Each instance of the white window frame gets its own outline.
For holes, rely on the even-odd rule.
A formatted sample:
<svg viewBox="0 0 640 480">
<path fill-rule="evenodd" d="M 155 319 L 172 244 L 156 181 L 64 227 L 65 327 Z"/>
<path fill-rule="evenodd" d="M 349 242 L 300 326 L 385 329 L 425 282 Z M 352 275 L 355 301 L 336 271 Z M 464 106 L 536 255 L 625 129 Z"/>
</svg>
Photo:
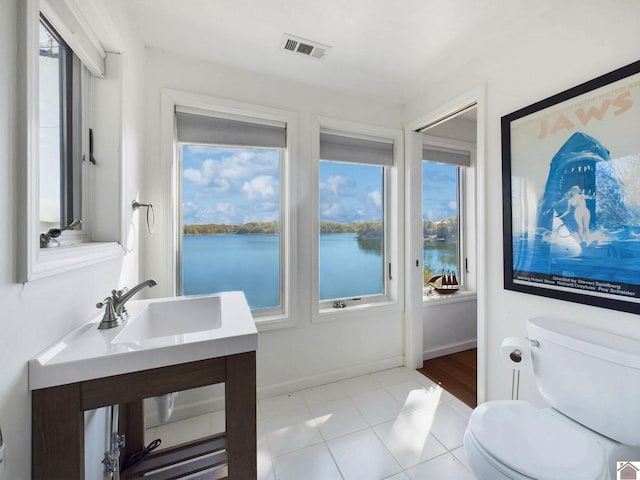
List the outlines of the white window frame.
<svg viewBox="0 0 640 480">
<path fill-rule="evenodd" d="M 116 215 L 110 214 L 117 228 L 110 229 L 108 238 L 95 234 L 95 207 L 100 201 L 93 190 L 96 179 L 92 179 L 92 172 L 87 172 L 86 161 L 83 166 L 83 189 L 82 212 L 83 228 L 81 232 L 64 232 L 59 239 L 62 246 L 54 248 L 40 248 L 39 239 L 41 232 L 39 209 L 39 38 L 40 12 L 42 12 L 64 38 L 65 25 L 76 22 L 66 30 L 78 32 L 80 28 L 91 34 L 93 44 L 97 40 L 90 25 L 76 16 L 68 4 L 57 1 L 26 0 L 20 3 L 19 14 L 19 34 L 23 40 L 19 43 L 18 98 L 21 106 L 18 110 L 18 156 L 23 160 L 18 162 L 19 200 L 18 229 L 20 237 L 18 248 L 17 281 L 24 283 L 123 256 L 125 252 L 121 222 L 124 203 L 120 194 L 120 207 Z M 89 116 L 93 122 L 96 115 L 88 109 L 94 99 L 86 100 L 94 94 L 83 78 L 83 151 L 88 147 L 88 134 Z M 122 157 L 118 156 L 109 168 L 122 172 Z M 119 191 L 119 185 L 108 184 L 111 189 Z M 77 32 L 74 38 L 79 39 L 83 36 Z M 79 54 L 80 59 L 84 62 L 83 54 Z M 102 64 L 102 76 L 105 68 Z"/>
<path fill-rule="evenodd" d="M 388 128 L 321 116 L 313 116 L 311 125 L 312 133 L 312 214 L 310 214 L 312 243 L 311 297 L 314 307 L 312 311 L 312 322 L 332 321 L 347 318 L 366 318 L 371 315 L 372 308 L 395 313 L 403 309 L 404 270 L 402 263 L 404 252 L 404 245 L 401 239 L 404 226 L 404 194 L 402 176 L 404 161 L 404 138 L 402 130 Z M 384 293 L 379 295 L 363 296 L 360 300 L 346 299 L 335 299 L 319 301 L 319 254 L 320 232 L 319 205 L 319 189 L 320 131 L 356 137 L 375 138 L 393 141 L 393 165 L 385 168 L 384 181 L 385 185 L 384 200 L 384 274 L 385 282 Z M 334 300 L 339 300 L 345 303 L 344 308 L 334 308 Z"/>
<path fill-rule="evenodd" d="M 169 89 L 161 89 L 161 140 L 162 170 L 164 203 L 167 207 L 164 212 L 165 236 L 164 241 L 165 247 L 164 296 L 177 295 L 179 259 L 181 242 L 181 180 L 180 161 L 175 128 L 175 110 L 177 106 L 198 109 L 222 115 L 249 117 L 259 120 L 283 122 L 286 124 L 286 135 L 287 147 L 282 157 L 280 169 L 281 195 L 281 272 L 282 278 L 281 307 L 276 312 L 272 309 L 256 310 L 252 312 L 256 323 L 260 331 L 294 325 L 295 321 L 291 311 L 291 299 L 296 298 L 297 272 L 298 263 L 297 259 L 296 216 L 291 206 L 295 202 L 291 179 L 295 178 L 297 150 L 297 114 L 294 112 Z"/>
<path fill-rule="evenodd" d="M 476 148 L 475 144 L 463 141 L 434 136 L 422 133 L 422 147 L 432 147 L 470 153 L 470 167 L 459 167 L 458 183 L 459 235 L 459 257 L 460 271 L 458 277 L 460 285 L 460 290 L 456 295 L 450 296 L 424 295 L 424 288 L 422 298 L 424 302 L 449 302 L 466 301 L 469 295 L 476 296 L 475 276 L 467 275 L 474 266 L 475 260 L 467 254 L 475 231 L 474 217 L 475 178 Z M 421 172 L 423 160 L 421 155 Z M 420 217 L 422 218 L 422 209 Z"/>
</svg>

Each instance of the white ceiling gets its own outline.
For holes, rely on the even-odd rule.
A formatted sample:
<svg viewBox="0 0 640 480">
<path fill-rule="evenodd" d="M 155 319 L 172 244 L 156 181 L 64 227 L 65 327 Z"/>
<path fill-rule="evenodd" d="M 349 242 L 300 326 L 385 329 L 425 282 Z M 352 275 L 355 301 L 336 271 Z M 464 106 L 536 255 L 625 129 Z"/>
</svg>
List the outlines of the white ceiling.
<svg viewBox="0 0 640 480">
<path fill-rule="evenodd" d="M 423 92 L 424 79 L 438 75 L 439 66 L 446 62 L 448 67 L 464 66 L 469 60 L 504 41 L 505 34 L 551 7 L 556 0 L 540 0 L 528 3 L 525 17 L 522 2 L 510 0 L 264 0 L 125 0 L 125 4 L 145 45 L 187 56 L 281 77 L 321 87 L 374 96 L 383 102 L 403 103 Z M 280 42 L 284 33 L 329 45 L 332 49 L 323 61 L 280 50 Z"/>
</svg>

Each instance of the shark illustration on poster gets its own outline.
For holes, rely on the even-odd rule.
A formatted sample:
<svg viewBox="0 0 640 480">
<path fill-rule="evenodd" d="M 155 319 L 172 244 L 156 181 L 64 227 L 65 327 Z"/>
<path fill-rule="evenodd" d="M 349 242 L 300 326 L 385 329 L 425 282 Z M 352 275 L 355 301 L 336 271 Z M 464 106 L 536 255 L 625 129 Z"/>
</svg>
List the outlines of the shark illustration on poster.
<svg viewBox="0 0 640 480">
<path fill-rule="evenodd" d="M 502 117 L 504 230 L 505 265 L 504 276 L 506 289 L 626 311 L 640 313 L 640 136 L 640 61 L 627 66 Z"/>
<path fill-rule="evenodd" d="M 588 269 L 584 274 L 585 278 L 592 277 L 598 280 L 616 282 L 626 282 L 640 271 L 640 220 L 635 212 L 638 206 L 630 206 L 623 189 L 626 182 L 618 176 L 620 169 L 613 165 L 608 151 L 597 139 L 578 131 L 569 137 L 552 159 L 544 191 L 537 208 L 537 223 L 533 242 L 529 242 L 527 238 L 519 237 L 515 240 L 526 244 L 515 247 L 514 269 L 519 272 L 533 272 L 541 274 L 566 276 L 568 271 L 574 276 L 580 276 L 582 269 Z M 593 270 L 594 266 L 598 267 L 595 276 Z M 622 262 L 611 262 L 615 258 Z"/>
</svg>

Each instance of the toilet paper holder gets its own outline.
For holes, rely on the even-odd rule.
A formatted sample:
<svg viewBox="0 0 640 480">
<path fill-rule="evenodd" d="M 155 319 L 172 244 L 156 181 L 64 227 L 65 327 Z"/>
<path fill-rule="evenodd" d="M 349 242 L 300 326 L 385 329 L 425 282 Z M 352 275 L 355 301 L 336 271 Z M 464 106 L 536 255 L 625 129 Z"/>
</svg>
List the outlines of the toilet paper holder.
<svg viewBox="0 0 640 480">
<path fill-rule="evenodd" d="M 520 372 L 521 370 L 513 368 L 512 371 L 512 375 L 511 398 L 513 400 L 518 400 L 519 396 Z M 521 361 L 521 352 L 516 350 L 509 356 L 514 355 L 517 351 L 520 356 L 518 362 Z"/>
<path fill-rule="evenodd" d="M 512 400 L 518 400 L 519 396 L 520 378 L 520 371 L 523 367 L 525 363 L 525 355 L 530 355 L 528 348 L 529 346 L 535 348 L 539 347 L 539 341 L 525 336 L 525 342 L 519 341 L 513 337 L 504 339 L 502 349 L 503 349 L 503 353 L 514 366 L 512 369 L 512 374 L 511 397 Z M 511 347 L 513 348 L 505 351 L 505 347 Z M 528 351 L 523 352 L 523 348 Z M 516 343 L 516 345 L 511 344 Z"/>
<path fill-rule="evenodd" d="M 520 363 L 522 360 L 522 352 L 518 349 L 514 349 L 509 355 L 510 359 L 514 362 L 516 363 Z"/>
</svg>

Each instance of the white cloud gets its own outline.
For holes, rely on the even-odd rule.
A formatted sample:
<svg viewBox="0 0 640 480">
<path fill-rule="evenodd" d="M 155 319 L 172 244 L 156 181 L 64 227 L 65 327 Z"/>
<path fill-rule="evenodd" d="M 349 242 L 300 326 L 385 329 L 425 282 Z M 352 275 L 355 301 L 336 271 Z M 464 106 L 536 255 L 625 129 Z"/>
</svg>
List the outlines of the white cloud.
<svg viewBox="0 0 640 480">
<path fill-rule="evenodd" d="M 277 157 L 273 151 L 259 151 L 248 149 L 243 149 L 235 152 L 231 155 L 223 157 L 220 162 L 221 168 L 220 174 L 223 178 L 236 179 L 242 179 L 259 174 L 272 174 L 277 171 L 278 164 Z"/>
<path fill-rule="evenodd" d="M 185 215 L 190 215 L 194 213 L 199 209 L 198 204 L 191 202 L 184 202 L 182 207 L 184 216 Z"/>
<path fill-rule="evenodd" d="M 189 146 L 184 149 L 185 168 L 183 173 L 184 179 L 183 197 L 185 204 L 183 219 L 186 224 L 203 223 L 239 224 L 250 221 L 265 221 L 278 220 L 280 215 L 279 198 L 279 152 L 272 150 L 194 146 Z"/>
<path fill-rule="evenodd" d="M 215 206 L 215 212 L 217 213 L 221 213 L 229 215 L 235 215 L 236 213 L 236 206 L 230 203 L 217 203 Z"/>
<path fill-rule="evenodd" d="M 370 201 L 375 207 L 380 208 L 382 205 L 382 196 L 380 191 L 379 190 L 375 190 L 368 193 L 367 196 L 368 201 Z"/>
<path fill-rule="evenodd" d="M 278 197 L 278 182 L 276 178 L 266 175 L 260 175 L 248 181 L 245 181 L 242 186 L 242 191 L 245 197 L 250 200 L 259 199 L 270 199 Z"/>
<path fill-rule="evenodd" d="M 202 186 L 207 184 L 207 179 L 205 179 L 201 171 L 201 170 L 190 168 L 184 170 L 184 177 L 197 185 Z"/>
<path fill-rule="evenodd" d="M 343 216 L 343 210 L 340 204 L 336 203 L 326 204 L 322 205 L 321 212 L 321 219 L 329 221 L 339 221 Z"/>
<path fill-rule="evenodd" d="M 191 202 L 183 202 L 182 208 L 183 218 L 183 222 L 188 225 L 198 223 L 197 220 L 196 214 L 199 208 L 198 204 Z"/>
<path fill-rule="evenodd" d="M 252 177 L 269 174 L 277 176 L 278 168 L 278 158 L 277 153 L 270 151 L 264 151 L 249 149 L 222 150 L 223 155 L 218 158 L 208 158 L 202 161 L 199 168 L 191 167 L 184 170 L 184 178 L 198 187 L 206 188 L 211 194 L 229 191 L 232 182 L 242 183 Z M 207 153 L 206 147 L 202 147 L 197 153 Z"/>
<path fill-rule="evenodd" d="M 337 197 L 345 193 L 349 185 L 349 178 L 342 176 L 337 175 L 333 176 L 329 176 L 326 181 L 320 183 L 320 191 L 322 196 L 326 196 Z"/>
<path fill-rule="evenodd" d="M 202 164 L 200 169 L 188 168 L 184 170 L 184 178 L 192 182 L 192 183 L 208 192 L 220 193 L 228 191 L 230 186 L 229 181 L 221 175 L 219 175 L 217 162 L 213 160 L 205 160 Z"/>
</svg>

